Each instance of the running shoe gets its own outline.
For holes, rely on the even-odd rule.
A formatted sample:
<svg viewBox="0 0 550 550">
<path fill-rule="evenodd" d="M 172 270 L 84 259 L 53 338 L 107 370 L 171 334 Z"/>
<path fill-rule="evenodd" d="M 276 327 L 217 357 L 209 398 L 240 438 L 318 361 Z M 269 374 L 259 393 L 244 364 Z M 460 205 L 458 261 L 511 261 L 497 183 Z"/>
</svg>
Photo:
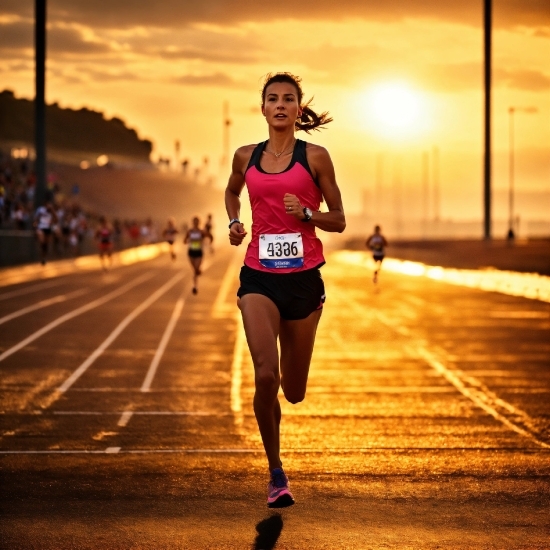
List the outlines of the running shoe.
<svg viewBox="0 0 550 550">
<path fill-rule="evenodd" d="M 281 468 L 275 468 L 271 474 L 271 479 L 267 487 L 268 497 L 267 502 L 268 508 L 281 508 L 293 505 L 295 502 L 289 488 L 289 480 Z"/>
<path fill-rule="evenodd" d="M 198 292 L 197 288 L 195 287 L 193 287 L 192 292 L 193 294 L 197 294 Z"/>
</svg>

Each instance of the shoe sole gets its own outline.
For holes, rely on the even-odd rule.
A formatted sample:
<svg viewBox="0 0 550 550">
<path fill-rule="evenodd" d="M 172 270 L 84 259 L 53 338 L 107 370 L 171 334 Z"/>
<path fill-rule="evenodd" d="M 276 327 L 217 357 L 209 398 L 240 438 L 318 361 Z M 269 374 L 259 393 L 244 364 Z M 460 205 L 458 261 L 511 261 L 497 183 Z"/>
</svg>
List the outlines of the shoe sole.
<svg viewBox="0 0 550 550">
<path fill-rule="evenodd" d="M 268 503 L 268 508 L 282 508 L 291 506 L 295 504 L 295 502 L 293 498 L 288 494 L 283 494 L 273 502 Z"/>
</svg>

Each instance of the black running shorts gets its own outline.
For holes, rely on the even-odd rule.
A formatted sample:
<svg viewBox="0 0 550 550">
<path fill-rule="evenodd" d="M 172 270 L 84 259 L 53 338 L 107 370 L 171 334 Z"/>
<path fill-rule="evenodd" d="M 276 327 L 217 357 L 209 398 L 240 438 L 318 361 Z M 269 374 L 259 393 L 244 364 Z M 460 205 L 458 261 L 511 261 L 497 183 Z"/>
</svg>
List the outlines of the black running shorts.
<svg viewBox="0 0 550 550">
<path fill-rule="evenodd" d="M 202 258 L 203 256 L 203 251 L 201 250 L 197 250 L 189 249 L 188 252 L 188 256 L 191 258 Z"/>
<path fill-rule="evenodd" d="M 325 300 L 325 292 L 324 283 L 319 269 L 311 269 L 303 271 L 283 274 L 258 271 L 245 265 L 241 268 L 240 277 L 240 287 L 237 294 L 240 298 L 247 294 L 260 294 L 269 298 L 277 307 L 282 318 L 286 320 L 298 320 L 307 318 L 313 312 L 322 308 Z"/>
</svg>

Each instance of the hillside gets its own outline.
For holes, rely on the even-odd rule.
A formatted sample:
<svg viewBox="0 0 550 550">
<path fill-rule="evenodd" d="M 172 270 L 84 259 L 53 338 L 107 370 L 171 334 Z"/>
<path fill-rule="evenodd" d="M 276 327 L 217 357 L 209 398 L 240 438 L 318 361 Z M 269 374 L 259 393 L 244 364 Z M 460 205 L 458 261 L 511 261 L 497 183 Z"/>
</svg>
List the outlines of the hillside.
<svg viewBox="0 0 550 550">
<path fill-rule="evenodd" d="M 142 163 L 148 163 L 153 144 L 148 140 L 140 139 L 135 130 L 128 128 L 122 120 L 115 118 L 108 120 L 104 117 L 103 113 L 85 108 L 78 110 L 62 108 L 55 104 L 47 105 L 46 115 L 48 158 L 81 160 L 105 154 L 112 158 L 123 158 Z M 15 97 L 12 91 L 5 90 L 0 93 L 0 141 L 3 146 L 18 145 L 34 146 L 34 101 Z"/>
</svg>

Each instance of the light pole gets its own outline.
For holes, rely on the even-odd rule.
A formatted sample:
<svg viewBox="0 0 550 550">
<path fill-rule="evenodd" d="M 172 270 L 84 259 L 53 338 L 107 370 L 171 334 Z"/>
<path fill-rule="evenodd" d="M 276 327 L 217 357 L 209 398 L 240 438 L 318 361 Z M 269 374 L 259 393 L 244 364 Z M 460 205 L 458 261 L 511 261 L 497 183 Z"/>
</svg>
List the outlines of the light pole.
<svg viewBox="0 0 550 550">
<path fill-rule="evenodd" d="M 528 113 L 535 113 L 539 110 L 535 107 L 520 108 L 511 106 L 508 110 L 509 116 L 509 193 L 508 202 L 509 218 L 507 238 L 511 240 L 515 237 L 514 224 L 514 179 L 515 175 L 514 140 L 514 115 L 516 111 Z"/>
</svg>

